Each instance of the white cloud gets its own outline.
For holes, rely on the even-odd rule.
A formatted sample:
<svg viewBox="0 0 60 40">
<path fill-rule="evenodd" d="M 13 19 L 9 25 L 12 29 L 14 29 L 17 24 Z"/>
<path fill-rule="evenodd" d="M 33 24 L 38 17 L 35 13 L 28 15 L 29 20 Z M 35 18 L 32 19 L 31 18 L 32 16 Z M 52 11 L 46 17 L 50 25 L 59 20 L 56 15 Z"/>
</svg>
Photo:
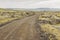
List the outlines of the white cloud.
<svg viewBox="0 0 60 40">
<path fill-rule="evenodd" d="M 33 1 L 49 1 L 47 0 L 0 0 L 0 1 L 9 2 L 7 1 L 11 2 L 13 1 L 16 2 L 22 2 Z"/>
<path fill-rule="evenodd" d="M 41 0 L 39 1 L 40 0 L 32 1 L 17 1 L 19 2 L 15 1 L 10 0 L 12 1 L 2 1 L 4 0 L 0 1 L 0 8 L 43 8 L 41 7 L 48 8 L 60 8 L 60 1 L 58 0 L 54 0 L 42 1 Z"/>
</svg>

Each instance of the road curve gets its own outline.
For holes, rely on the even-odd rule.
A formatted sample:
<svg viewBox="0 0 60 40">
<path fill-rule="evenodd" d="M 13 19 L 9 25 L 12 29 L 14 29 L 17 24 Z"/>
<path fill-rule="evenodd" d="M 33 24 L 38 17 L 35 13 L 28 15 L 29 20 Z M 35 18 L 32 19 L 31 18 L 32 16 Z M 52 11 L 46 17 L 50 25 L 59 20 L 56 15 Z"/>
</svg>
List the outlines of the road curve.
<svg viewBox="0 0 60 40">
<path fill-rule="evenodd" d="M 39 37 L 40 32 L 38 31 L 41 29 L 37 28 L 36 24 L 37 22 L 37 17 L 39 16 L 35 15 L 33 16 L 27 17 L 23 19 L 14 21 L 8 24 L 1 27 L 0 28 L 0 40 L 40 40 L 40 35 Z"/>
</svg>

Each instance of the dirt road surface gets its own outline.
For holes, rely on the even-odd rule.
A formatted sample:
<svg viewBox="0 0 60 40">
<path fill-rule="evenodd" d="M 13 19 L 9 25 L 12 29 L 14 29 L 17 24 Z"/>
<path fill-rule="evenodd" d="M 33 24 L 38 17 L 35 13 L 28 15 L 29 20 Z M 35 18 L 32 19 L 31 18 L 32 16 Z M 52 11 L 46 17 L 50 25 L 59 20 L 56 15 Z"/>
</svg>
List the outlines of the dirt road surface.
<svg viewBox="0 0 60 40">
<path fill-rule="evenodd" d="M 38 26 L 37 28 L 37 24 L 36 26 L 38 16 L 36 15 L 28 17 L 27 17 L 23 19 L 14 21 L 1 27 L 0 28 L 0 40 L 40 40 L 40 34 L 39 36 L 40 32 L 39 30 L 40 30 Z"/>
</svg>

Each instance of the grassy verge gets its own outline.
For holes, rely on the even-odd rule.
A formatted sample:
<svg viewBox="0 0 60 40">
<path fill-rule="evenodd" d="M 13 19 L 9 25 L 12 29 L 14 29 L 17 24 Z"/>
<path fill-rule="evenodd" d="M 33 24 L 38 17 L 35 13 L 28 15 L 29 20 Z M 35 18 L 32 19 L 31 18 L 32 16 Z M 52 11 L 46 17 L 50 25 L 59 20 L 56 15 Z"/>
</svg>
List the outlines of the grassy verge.
<svg viewBox="0 0 60 40">
<path fill-rule="evenodd" d="M 60 12 L 44 12 L 42 14 L 40 13 L 40 16 L 39 16 L 39 25 L 41 29 L 43 30 L 45 35 L 47 35 L 45 37 L 48 36 L 47 38 L 48 38 L 49 40 L 60 40 Z M 54 35 L 53 37 L 52 35 Z M 43 34 L 43 33 L 42 33 Z M 52 35 L 51 35 L 52 34 Z M 48 35 L 49 35 L 49 36 Z"/>
<path fill-rule="evenodd" d="M 14 10 L 2 9 L 0 9 L 0 25 L 4 24 L 11 21 L 16 19 L 20 19 L 31 16 L 35 14 L 34 12 L 30 11 L 26 11 Z"/>
</svg>

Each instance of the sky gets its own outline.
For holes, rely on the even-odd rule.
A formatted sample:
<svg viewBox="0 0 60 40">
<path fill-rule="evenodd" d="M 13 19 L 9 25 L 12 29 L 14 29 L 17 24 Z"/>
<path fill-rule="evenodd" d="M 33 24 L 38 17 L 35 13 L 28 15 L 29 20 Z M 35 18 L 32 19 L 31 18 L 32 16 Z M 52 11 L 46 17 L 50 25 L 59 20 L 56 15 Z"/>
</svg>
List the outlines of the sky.
<svg viewBox="0 0 60 40">
<path fill-rule="evenodd" d="M 0 8 L 60 8 L 60 0 L 0 0 Z"/>
</svg>

